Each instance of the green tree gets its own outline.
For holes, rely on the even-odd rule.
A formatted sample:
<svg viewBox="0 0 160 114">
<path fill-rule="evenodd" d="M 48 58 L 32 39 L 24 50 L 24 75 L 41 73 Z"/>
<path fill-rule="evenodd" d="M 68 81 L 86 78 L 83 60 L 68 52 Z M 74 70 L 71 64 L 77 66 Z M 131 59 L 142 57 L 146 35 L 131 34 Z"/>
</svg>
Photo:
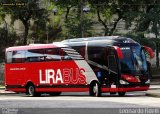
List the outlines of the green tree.
<svg viewBox="0 0 160 114">
<path fill-rule="evenodd" d="M 1 25 L 3 21 L 4 23 L 5 14 L 6 13 L 2 12 L 2 7 L 0 7 L 0 23 Z"/>
<path fill-rule="evenodd" d="M 119 23 L 120 20 L 125 20 L 126 24 L 126 28 L 127 27 L 131 26 L 131 22 L 135 20 L 134 19 L 138 16 L 137 10 L 138 11 L 140 7 L 138 4 L 142 1 L 136 0 L 104 0 L 88 0 L 92 7 L 93 9 L 94 7 L 94 12 L 97 14 L 98 20 L 104 27 L 105 28 L 104 35 L 113 35 L 118 23 Z"/>
<path fill-rule="evenodd" d="M 66 38 L 71 37 L 82 37 L 82 31 L 84 32 L 84 36 L 91 36 L 92 34 L 92 26 L 94 22 L 91 18 L 92 18 L 90 13 L 89 13 L 82 15 L 81 12 L 82 8 L 81 6 L 86 4 L 88 3 L 84 0 L 83 4 L 82 5 L 81 0 L 64 0 L 66 1 L 62 0 L 59 0 L 55 2 L 54 3 L 55 6 L 53 7 L 53 4 L 52 7 L 53 8 L 55 7 L 57 8 L 55 9 L 61 10 L 62 14 L 61 15 L 62 19 L 60 20 L 64 21 L 62 23 L 62 28 L 63 32 L 62 32 L 61 36 Z"/>
<path fill-rule="evenodd" d="M 0 48 L 1 52 L 0 53 L 0 63 L 3 62 L 4 62 L 5 50 L 5 48 L 15 45 L 17 40 L 18 40 L 18 38 L 15 32 L 11 31 L 8 31 L 7 39 L 6 36 L 6 32 L 5 28 L 0 28 L 0 45 L 1 43 Z"/>
<path fill-rule="evenodd" d="M 28 2 L 25 1 L 27 0 L 15 0 L 14 2 L 11 0 L 6 0 L 8 1 L 2 0 L 0 0 L 0 3 L 14 3 L 15 5 L 11 6 L 3 6 L 2 4 L 3 10 L 3 12 L 5 12 L 10 15 L 11 15 L 12 22 L 13 24 L 15 20 L 19 20 L 23 23 L 25 30 L 23 31 L 25 31 L 24 35 L 23 44 L 26 45 L 27 43 L 28 33 L 30 25 L 30 20 L 37 21 L 42 20 L 46 20 L 48 15 L 47 16 L 47 11 L 45 9 L 41 8 L 40 9 L 38 2 L 39 4 L 40 0 L 28 0 Z M 26 3 L 23 5 L 16 5 L 16 4 L 17 3 Z M 42 25 L 45 23 L 41 23 Z"/>
<path fill-rule="evenodd" d="M 159 34 L 160 26 L 159 28 L 160 24 L 160 10 L 159 5 L 156 4 L 160 4 L 160 1 L 158 0 L 146 0 L 148 1 L 144 1 L 145 6 L 142 5 L 140 10 L 139 8 L 139 18 L 137 20 L 138 24 L 137 22 L 137 26 L 136 31 L 139 32 L 143 32 L 148 31 L 146 32 L 154 33 L 156 37 L 156 38 L 152 40 L 155 42 L 156 46 L 156 64 L 158 69 L 159 65 L 159 53 L 160 43 Z M 143 12 L 142 10 L 143 7 Z"/>
<path fill-rule="evenodd" d="M 68 21 L 65 23 L 65 26 L 67 30 L 66 31 L 66 37 L 69 38 L 80 38 L 81 36 L 81 23 L 80 18 L 76 18 L 73 16 L 74 17 L 70 17 Z M 94 31 L 93 26 L 94 22 L 90 19 L 86 17 L 87 18 L 83 19 L 83 22 L 82 22 L 84 26 L 83 27 L 84 37 L 93 36 L 93 29 Z"/>
<path fill-rule="evenodd" d="M 55 2 L 54 2 L 56 6 L 57 6 L 63 10 L 65 14 L 65 19 L 67 22 L 69 14 L 72 9 L 78 7 L 76 6 L 80 4 L 80 0 L 59 0 Z"/>
</svg>

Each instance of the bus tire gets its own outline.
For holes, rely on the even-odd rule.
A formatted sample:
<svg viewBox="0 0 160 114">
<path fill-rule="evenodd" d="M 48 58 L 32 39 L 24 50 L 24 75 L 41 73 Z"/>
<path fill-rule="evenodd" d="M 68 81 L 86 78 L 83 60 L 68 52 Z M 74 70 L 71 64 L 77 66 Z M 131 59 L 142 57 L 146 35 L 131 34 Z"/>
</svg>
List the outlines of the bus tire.
<svg viewBox="0 0 160 114">
<path fill-rule="evenodd" d="M 53 92 L 49 93 L 50 95 L 51 96 L 58 96 L 63 92 Z"/>
<path fill-rule="evenodd" d="M 90 84 L 89 92 L 90 96 L 100 97 L 101 95 L 101 88 L 99 83 L 95 81 Z"/>
<path fill-rule="evenodd" d="M 27 87 L 27 91 L 28 95 L 33 97 L 38 96 L 42 95 L 41 94 L 36 92 L 35 90 L 35 86 L 33 84 L 29 84 Z"/>
<path fill-rule="evenodd" d="M 122 97 L 126 95 L 124 94 L 127 92 L 118 92 L 118 95 Z"/>
</svg>

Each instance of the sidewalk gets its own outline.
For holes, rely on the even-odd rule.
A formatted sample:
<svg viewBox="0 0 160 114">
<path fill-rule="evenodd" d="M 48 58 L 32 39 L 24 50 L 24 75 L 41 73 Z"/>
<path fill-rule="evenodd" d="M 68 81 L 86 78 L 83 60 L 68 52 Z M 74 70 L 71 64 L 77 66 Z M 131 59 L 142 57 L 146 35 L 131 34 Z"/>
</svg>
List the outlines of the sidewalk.
<svg viewBox="0 0 160 114">
<path fill-rule="evenodd" d="M 0 87 L 0 95 L 3 94 L 15 94 L 15 92 L 10 91 L 6 91 L 4 87 Z"/>
<path fill-rule="evenodd" d="M 149 90 L 146 92 L 146 96 L 155 97 L 159 97 L 160 99 L 160 83 L 159 85 L 155 84 L 157 85 L 151 85 Z"/>
<path fill-rule="evenodd" d="M 146 93 L 146 96 L 157 97 L 159 97 L 160 99 L 160 75 L 153 75 L 152 79 L 151 80 L 151 84 L 150 88 L 151 86 L 150 91 L 149 89 Z M 155 86 L 152 86 L 153 85 Z"/>
<path fill-rule="evenodd" d="M 160 85 L 160 75 L 153 75 L 151 79 L 151 85 Z"/>
<path fill-rule="evenodd" d="M 154 90 L 151 89 L 146 92 L 146 96 L 155 97 L 156 97 L 160 98 L 160 88 L 158 89 L 152 89 Z"/>
</svg>

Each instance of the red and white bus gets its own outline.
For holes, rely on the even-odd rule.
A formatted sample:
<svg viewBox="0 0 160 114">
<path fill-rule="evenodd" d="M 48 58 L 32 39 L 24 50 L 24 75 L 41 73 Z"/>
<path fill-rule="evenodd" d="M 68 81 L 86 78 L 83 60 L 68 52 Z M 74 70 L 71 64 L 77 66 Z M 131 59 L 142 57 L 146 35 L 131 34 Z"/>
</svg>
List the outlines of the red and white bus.
<svg viewBox="0 0 160 114">
<path fill-rule="evenodd" d="M 117 36 L 107 36 L 103 37 L 82 38 L 65 40 L 61 42 L 57 42 L 52 44 L 33 44 L 26 46 L 22 46 L 10 47 L 6 49 L 5 79 L 5 83 L 6 89 L 16 92 L 23 92 L 28 94 L 31 96 L 38 96 L 42 93 L 48 93 L 51 95 L 60 95 L 61 92 L 82 92 L 89 91 L 90 96 L 101 96 L 101 92 L 109 92 L 112 94 L 117 93 L 121 96 L 124 96 L 126 92 L 135 91 L 145 91 L 149 89 L 150 81 L 150 68 L 149 64 L 146 59 L 145 52 L 149 52 L 150 57 L 153 58 L 154 54 L 151 48 L 144 46 L 142 46 L 130 38 L 126 38 Z"/>
</svg>

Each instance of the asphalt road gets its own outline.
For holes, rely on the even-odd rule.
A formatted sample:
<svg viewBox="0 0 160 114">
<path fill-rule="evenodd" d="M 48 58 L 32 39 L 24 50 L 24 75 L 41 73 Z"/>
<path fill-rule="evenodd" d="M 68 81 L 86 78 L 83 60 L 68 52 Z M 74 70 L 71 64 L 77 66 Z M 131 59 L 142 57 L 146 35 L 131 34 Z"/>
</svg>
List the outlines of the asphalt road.
<svg viewBox="0 0 160 114">
<path fill-rule="evenodd" d="M 96 114 L 127 114 L 125 113 L 134 114 L 144 114 L 142 113 L 149 114 L 160 114 L 160 98 L 157 98 L 145 96 L 145 92 L 133 92 L 131 93 L 127 93 L 125 97 L 119 97 L 118 95 L 114 95 L 110 96 L 109 94 L 103 94 L 102 97 L 92 97 L 88 96 L 88 93 L 64 93 L 60 96 L 54 96 L 44 95 L 40 97 L 31 97 L 27 96 L 24 94 L 14 94 L 0 95 L 0 114 L 52 114 L 50 113 L 59 114 L 91 114 L 89 113 Z"/>
</svg>

